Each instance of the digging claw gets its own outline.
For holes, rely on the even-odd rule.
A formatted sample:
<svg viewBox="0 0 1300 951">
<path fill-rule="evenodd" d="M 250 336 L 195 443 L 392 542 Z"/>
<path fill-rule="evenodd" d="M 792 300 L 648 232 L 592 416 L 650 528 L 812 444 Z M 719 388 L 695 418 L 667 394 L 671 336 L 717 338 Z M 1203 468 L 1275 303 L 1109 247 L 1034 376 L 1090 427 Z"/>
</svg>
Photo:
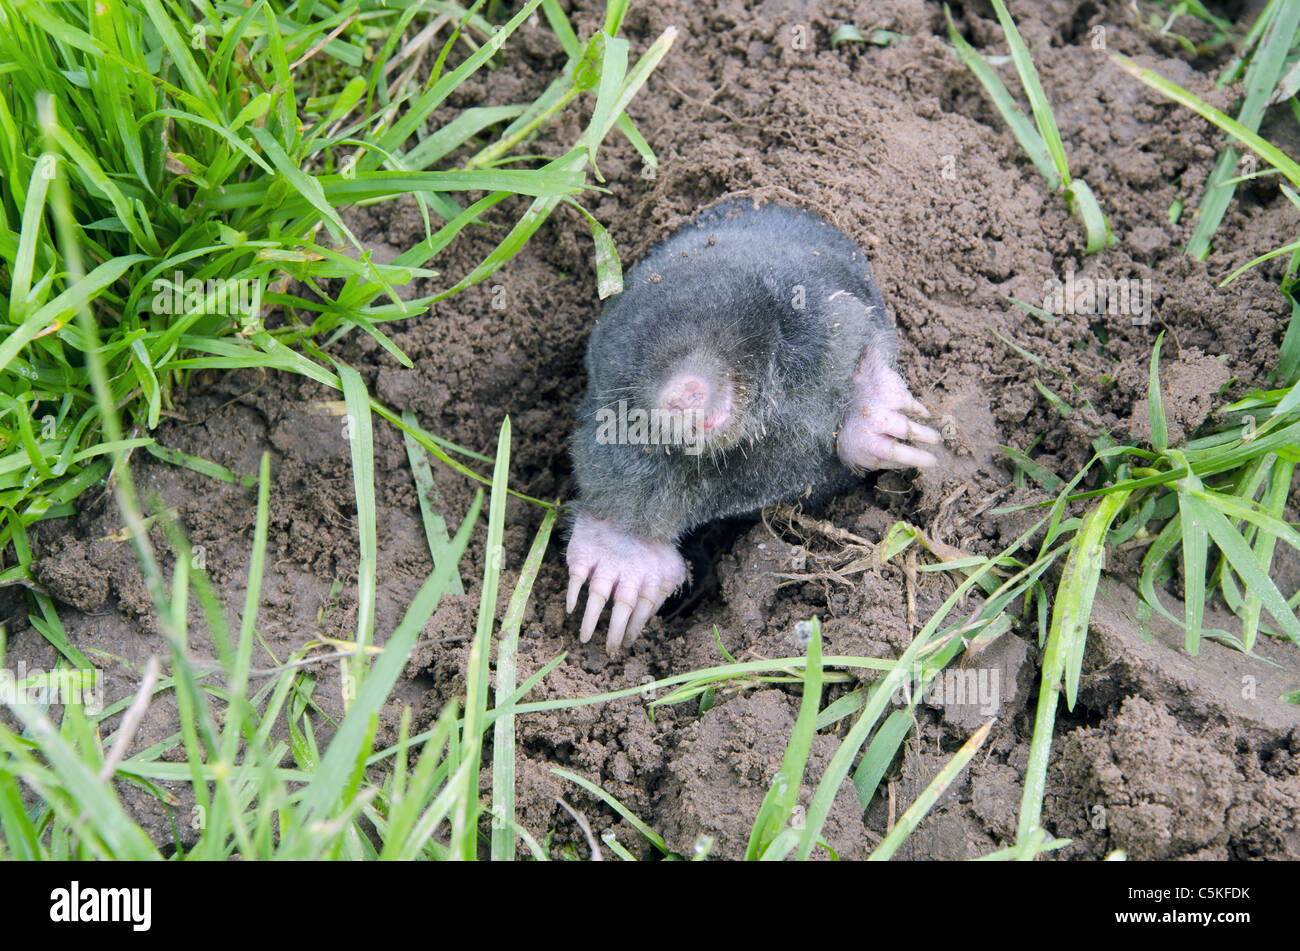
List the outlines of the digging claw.
<svg viewBox="0 0 1300 951">
<path fill-rule="evenodd" d="M 938 460 L 930 452 L 909 445 L 907 441 L 937 445 L 943 440 L 937 431 L 910 418 L 907 414 L 928 418 L 931 413 L 911 394 L 898 372 L 869 359 L 864 361 L 854 380 L 856 390 L 854 403 L 841 428 L 838 441 L 839 455 L 848 464 L 865 469 L 933 466 Z"/>
<path fill-rule="evenodd" d="M 578 517 L 567 551 L 570 575 L 565 608 L 570 614 L 576 608 L 583 585 L 589 583 L 589 595 L 580 630 L 580 642 L 587 643 L 593 637 L 606 603 L 613 597 L 606 640 L 606 650 L 612 654 L 625 644 L 634 642 L 650 618 L 686 579 L 686 565 L 679 553 L 670 545 L 638 537 L 607 522 L 584 514 Z"/>
</svg>

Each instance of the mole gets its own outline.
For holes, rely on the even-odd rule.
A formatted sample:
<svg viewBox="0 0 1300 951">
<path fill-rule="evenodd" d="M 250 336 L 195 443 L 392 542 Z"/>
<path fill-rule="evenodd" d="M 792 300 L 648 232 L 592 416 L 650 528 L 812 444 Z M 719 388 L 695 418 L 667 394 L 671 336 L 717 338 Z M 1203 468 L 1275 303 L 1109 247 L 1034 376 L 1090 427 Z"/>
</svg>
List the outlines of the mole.
<svg viewBox="0 0 1300 951">
<path fill-rule="evenodd" d="M 565 609 L 572 614 L 585 584 L 589 592 L 579 640 L 589 642 L 611 597 L 606 648 L 611 654 L 635 640 L 666 599 L 687 580 L 687 566 L 677 546 L 684 533 L 712 520 L 754 513 L 768 504 L 804 499 L 816 505 L 853 484 L 866 469 L 934 465 L 934 455 L 910 443 L 939 443 L 939 433 L 911 418 L 930 416 L 898 373 L 896 331 L 888 308 L 871 275 L 866 256 L 855 242 L 813 212 L 771 203 L 758 207 L 732 198 L 702 213 L 654 247 L 626 276 L 624 291 L 607 302 L 589 338 L 585 361 L 588 389 L 580 405 L 570 452 L 579 493 L 567 553 L 570 576 Z"/>
</svg>

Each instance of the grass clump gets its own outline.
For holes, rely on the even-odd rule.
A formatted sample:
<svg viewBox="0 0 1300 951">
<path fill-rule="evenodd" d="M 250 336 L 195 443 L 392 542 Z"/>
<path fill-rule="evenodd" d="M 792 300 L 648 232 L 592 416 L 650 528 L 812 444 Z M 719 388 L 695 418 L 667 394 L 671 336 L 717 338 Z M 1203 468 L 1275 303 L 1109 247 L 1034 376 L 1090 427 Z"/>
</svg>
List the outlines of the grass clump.
<svg viewBox="0 0 1300 951">
<path fill-rule="evenodd" d="M 1186 650 L 1195 655 L 1204 636 L 1246 652 L 1253 652 L 1261 632 L 1300 643 L 1299 591 L 1289 597 L 1277 588 L 1270 571 L 1278 542 L 1300 548 L 1300 533 L 1282 515 L 1300 453 L 1300 308 L 1295 295 L 1300 249 L 1299 241 L 1266 253 L 1223 278 L 1226 285 L 1246 269 L 1282 254 L 1292 254 L 1280 289 L 1291 305 L 1291 318 L 1272 377 L 1276 388 L 1255 391 L 1219 411 L 1220 424 L 1210 434 L 1170 447 L 1159 379 L 1160 338 L 1153 349 L 1148 389 L 1151 445 L 1118 445 L 1104 432 L 1094 442 L 1095 456 L 1069 483 L 1013 450 L 1018 479 L 1031 478 L 1056 495 L 1040 556 L 1020 574 L 1039 572 L 1062 556 L 1065 565 L 1054 591 L 1038 591 L 1039 640 L 1046 652 L 1016 844 L 996 858 L 1030 858 L 1045 847 L 1049 837 L 1041 822 L 1047 767 L 1059 698 L 1074 708 L 1094 595 L 1110 549 L 1122 545 L 1149 544 L 1138 583 L 1144 607 L 1184 629 Z M 1223 83 L 1245 76 L 1247 95 L 1235 120 L 1167 80 L 1119 55 L 1114 59 L 1133 76 L 1218 125 L 1288 179 L 1282 189 L 1287 198 L 1300 206 L 1300 165 L 1257 133 L 1265 108 L 1293 94 L 1300 6 L 1272 1 L 1253 25 L 1220 79 Z M 976 72 L 1040 172 L 1056 187 L 1068 179 L 1055 127 L 1024 48 L 1001 0 L 993 0 L 1036 119 L 1032 127 L 990 69 L 958 34 L 949 16 L 950 34 L 962 60 Z M 1204 259 L 1232 196 L 1239 153 L 1229 148 L 1222 153 L 1207 186 L 1187 254 Z M 1205 607 L 1217 595 L 1241 621 L 1238 632 L 1204 628 Z M 1184 587 L 1180 614 L 1166 606 L 1160 587 L 1180 573 Z M 1205 17 L 1219 29 L 1228 27 L 1197 4 L 1182 4 L 1183 11 Z M 1039 389 L 1064 416 L 1073 409 L 1039 382 Z M 1078 491 L 1089 472 L 1103 483 L 1100 488 Z M 1080 515 L 1066 519 L 1066 505 L 1086 503 Z M 1043 361 L 1021 350 L 1021 355 L 1044 367 Z M 1089 252 L 1104 245 L 1089 238 Z"/>
<path fill-rule="evenodd" d="M 1280 0 L 1270 0 L 1242 39 L 1239 54 L 1231 59 L 1217 78 L 1216 85 L 1222 87 L 1242 80 L 1246 89 L 1235 120 L 1237 127 L 1257 134 L 1267 108 L 1282 101 L 1291 101 L 1300 84 L 1300 74 L 1296 70 L 1297 31 L 1300 27 L 1300 6 Z M 1205 260 L 1212 247 L 1212 240 L 1233 198 L 1236 186 L 1243 179 L 1239 172 L 1242 156 L 1240 149 L 1230 146 L 1221 152 L 1205 186 L 1204 196 L 1186 252 L 1199 260 Z M 1227 25 L 1198 3 L 1187 11 L 1210 23 L 1220 32 Z M 1133 64 L 1121 61 L 1125 68 L 1132 72 Z M 1253 170 L 1243 177 L 1254 178 Z"/>
<path fill-rule="evenodd" d="M 81 492 L 108 479 L 111 451 L 87 374 L 89 343 L 72 319 L 88 307 L 102 347 L 112 404 L 126 415 L 124 450 L 143 449 L 196 468 L 206 464 L 158 445 L 149 434 L 173 408 L 174 391 L 193 369 L 247 367 L 285 369 L 342 388 L 333 363 L 319 350 L 350 330 L 372 335 L 399 363 L 411 364 L 381 329 L 385 322 L 418 313 L 492 274 L 513 256 L 558 205 L 588 187 L 585 168 L 615 124 L 653 157 L 623 111 L 672 41 L 668 35 L 631 69 L 617 14 L 582 47 L 564 20 L 563 38 L 573 58 L 547 94 L 569 102 L 581 92 L 595 96 L 597 114 L 570 151 L 550 160 L 523 161 L 509 150 L 553 114 L 529 104 L 468 109 L 444 122 L 435 114 L 455 89 L 498 56 L 513 33 L 542 7 L 553 24 L 564 19 L 553 0 L 528 0 L 505 22 L 489 26 L 478 11 L 426 0 L 347 0 L 339 5 L 263 0 L 245 5 L 128 0 L 95 3 L 1 0 L 0 57 L 10 64 L 0 102 L 0 293 L 6 302 L 9 331 L 0 345 L 0 505 L 13 510 L 22 525 L 70 514 Z M 471 273 L 435 295 L 403 300 L 396 289 L 418 278 L 434 278 L 437 255 L 489 209 L 516 194 L 533 198 L 532 205 L 498 248 Z M 388 264 L 377 263 L 345 224 L 340 209 L 408 194 L 417 198 L 426 223 L 426 237 Z M 62 190 L 80 262 L 57 240 L 52 196 Z M 602 228 L 593 223 L 602 251 L 599 270 L 603 286 L 618 286 L 618 261 Z M 493 157 L 441 170 L 448 155 L 480 143 Z M 415 428 L 417 439 L 440 458 L 459 449 Z M 404 31 L 427 21 L 419 42 L 397 48 Z M 13 542 L 12 528 L 0 528 L 0 549 Z M 400 427 L 399 415 L 374 405 Z"/>
<path fill-rule="evenodd" d="M 1022 88 L 1028 100 L 1033 118 L 1032 124 L 990 65 L 959 33 L 946 3 L 944 8 L 950 36 L 959 58 L 978 78 L 1018 141 L 1053 192 L 1061 191 L 1072 214 L 1079 216 L 1085 228 L 1087 253 L 1096 253 L 1110 244 L 1112 239 L 1108 222 L 1090 186 L 1082 179 L 1071 175 L 1065 150 L 1053 112 L 1044 92 L 1031 56 L 1003 0 L 992 0 L 996 14 L 1003 29 Z"/>
<path fill-rule="evenodd" d="M 143 711 L 158 692 L 175 692 L 182 732 L 134 757 L 123 757 L 139 717 L 122 717 L 107 753 L 97 725 L 127 709 L 126 700 L 94 712 L 73 696 L 57 727 L 26 691 L 10 705 L 25 733 L 0 728 L 0 851 L 23 857 L 148 858 L 160 853 L 123 809 L 110 780 L 120 776 L 174 805 L 158 780 L 189 782 L 194 814 L 177 819 L 200 832 L 189 854 L 204 858 L 473 856 L 480 810 L 474 766 L 488 727 L 488 651 L 501 558 L 488 559 L 465 717 L 449 707 L 425 743 L 412 775 L 398 768 L 381 785 L 367 782 L 367 769 L 408 750 L 373 753 L 377 714 L 443 591 L 461 588 L 459 562 L 482 499 L 450 539 L 438 513 L 425 513 L 435 570 L 381 650 L 373 648 L 376 552 L 372 412 L 406 430 L 413 459 L 426 453 L 493 488 L 488 531 L 500 551 L 509 433 L 507 421 L 490 480 L 459 460 L 494 461 L 440 439 L 369 396 L 358 373 L 326 350 L 352 329 L 372 335 L 396 360 L 411 364 L 380 328 L 482 280 L 506 263 L 559 205 L 587 187 L 586 168 L 616 125 L 652 165 L 655 157 L 624 111 L 674 40 L 671 28 L 634 64 L 619 30 L 626 3 L 610 3 L 603 29 L 581 43 L 555 0 L 529 0 L 499 25 L 453 3 L 397 0 L 178 5 L 158 0 L 105 0 L 97 5 L 0 0 L 0 53 L 11 65 L 0 102 L 0 271 L 11 330 L 0 345 L 0 542 L 14 553 L 2 582 L 32 587 L 37 628 L 77 670 L 93 678 L 93 666 L 65 635 L 53 603 L 32 581 L 29 527 L 38 520 L 70 515 L 87 488 L 111 487 L 171 652 L 169 675 L 146 677 L 132 710 Z M 252 667 L 268 513 L 269 465 L 253 478 L 158 445 L 149 434 L 171 409 L 174 390 L 194 368 L 242 368 L 294 371 L 342 392 L 346 405 L 361 549 L 356 637 L 339 659 L 347 712 L 324 751 L 315 743 L 314 644 L 260 672 Z M 258 517 L 241 630 L 233 637 L 203 573 L 163 511 L 146 517 L 131 479 L 130 454 L 137 448 L 227 481 L 259 486 Z M 539 10 L 559 36 L 570 61 L 538 102 L 469 110 L 435 128 L 434 113 L 475 70 L 491 67 L 514 31 Z M 484 212 L 516 194 L 534 199 L 515 226 L 477 268 L 434 296 L 403 301 L 394 289 L 417 277 L 437 277 L 430 262 Z M 426 238 L 387 266 L 376 263 L 342 220 L 341 207 L 410 193 L 426 217 Z M 555 158 L 520 158 L 511 151 L 582 94 L 594 97 L 592 116 L 577 141 Z M 198 598 L 218 660 L 215 671 L 191 657 L 188 605 Z M 587 215 L 597 241 L 597 274 L 604 294 L 620 285 L 618 256 L 602 227 Z M 166 528 L 175 559 L 169 579 L 147 533 L 153 523 Z M 443 158 L 466 147 L 478 149 L 462 169 L 436 170 Z M 520 583 L 511 602 L 516 634 L 531 584 Z M 548 509 L 531 564 L 534 573 L 556 513 Z M 273 726 L 288 718 L 289 743 L 271 743 Z M 19 784 L 40 797 L 30 813 Z M 180 745 L 183 763 L 158 759 Z"/>
</svg>

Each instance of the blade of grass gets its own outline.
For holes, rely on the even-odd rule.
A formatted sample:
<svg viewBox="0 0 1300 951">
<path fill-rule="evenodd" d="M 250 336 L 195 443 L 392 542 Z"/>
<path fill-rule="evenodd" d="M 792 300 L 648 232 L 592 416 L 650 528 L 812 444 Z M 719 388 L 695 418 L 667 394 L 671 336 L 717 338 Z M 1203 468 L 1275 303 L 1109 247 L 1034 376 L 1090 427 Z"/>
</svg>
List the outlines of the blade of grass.
<svg viewBox="0 0 1300 951">
<path fill-rule="evenodd" d="M 944 766 L 914 803 L 910 806 L 881 843 L 869 856 L 867 860 L 889 860 L 935 803 L 984 743 L 995 721 L 990 719 L 972 735 Z"/>
<path fill-rule="evenodd" d="M 1201 520 L 1196 517 L 1198 511 L 1189 493 L 1179 492 L 1178 496 L 1181 517 L 1185 614 L 1185 647 L 1194 657 L 1198 652 L 1206 594 L 1205 573 L 1208 555 L 1207 548 L 1207 529 Z M 1189 475 L 1188 479 L 1195 479 L 1195 475 Z"/>
<path fill-rule="evenodd" d="M 1075 178 L 1066 186 L 1065 195 L 1068 207 L 1072 214 L 1079 214 L 1085 229 L 1085 252 L 1090 254 L 1099 252 L 1111 244 L 1113 237 L 1108 221 L 1095 195 L 1086 181 L 1080 178 Z"/>
<path fill-rule="evenodd" d="M 1248 592 L 1256 593 L 1287 636 L 1300 643 L 1300 620 L 1290 608 L 1275 584 L 1260 567 L 1251 548 L 1220 511 L 1203 498 L 1189 493 L 1187 500 L 1188 508 L 1203 526 L 1246 586 Z"/>
<path fill-rule="evenodd" d="M 1064 684 L 1068 709 L 1073 708 L 1087 633 L 1087 624 L 1101 570 L 1106 535 L 1112 522 L 1127 500 L 1129 492 L 1113 491 L 1101 498 L 1088 514 L 1072 542 L 1057 593 L 1042 668 L 1042 678 L 1021 805 L 1017 839 L 1019 845 L 1026 848 L 1032 832 L 1040 825 L 1048 761 L 1059 695 Z"/>
<path fill-rule="evenodd" d="M 1263 507 L 1276 517 L 1281 518 L 1289 489 L 1296 467 L 1295 463 L 1278 460 L 1273 467 L 1269 484 L 1266 490 L 1263 502 Z M 1246 650 L 1252 651 L 1256 639 L 1263 602 L 1259 590 L 1247 590 L 1242 639 Z M 1278 534 L 1262 528 L 1256 541 L 1255 550 L 1257 562 L 1262 572 L 1269 575 Z"/>
<path fill-rule="evenodd" d="M 357 653 L 349 665 L 351 680 L 345 684 L 344 696 L 345 710 L 365 677 L 365 651 L 373 639 L 377 585 L 377 523 L 375 510 L 373 436 L 371 425 L 369 395 L 358 371 L 340 361 L 335 361 L 347 409 L 346 436 L 350 450 L 356 503 L 359 544 L 356 639 Z"/>
<path fill-rule="evenodd" d="M 1287 177 L 1293 186 L 1300 187 L 1300 165 L 1276 147 L 1230 117 L 1199 99 L 1153 71 L 1141 67 L 1126 57 L 1117 54 L 1114 58 L 1115 62 L 1140 81 L 1205 118 L 1252 150 Z"/>
<path fill-rule="evenodd" d="M 416 486 L 423 524 L 432 560 L 435 566 L 446 556 L 450 543 L 445 520 L 442 514 L 433 510 L 439 501 L 432 472 L 424 452 L 412 431 L 419 427 L 414 415 L 409 409 L 402 412 L 402 420 L 406 427 L 403 433 L 409 463 Z M 457 573 L 453 576 L 449 593 L 460 596 L 465 594 L 461 576 Z"/>
<path fill-rule="evenodd" d="M 644 836 L 648 842 L 662 854 L 668 856 L 670 852 L 664 839 L 655 832 L 620 802 L 600 787 L 581 776 L 566 769 L 554 767 L 551 772 L 580 786 L 599 798 Z"/>
<path fill-rule="evenodd" d="M 508 713 L 493 722 L 493 764 L 491 857 L 498 861 L 512 861 L 515 856 L 515 717 Z M 545 553 L 556 518 L 556 509 L 550 509 L 545 513 L 532 546 L 521 570 L 504 619 L 497 651 L 497 674 L 495 698 L 508 697 L 516 689 L 516 661 L 518 637 L 523 622 L 524 612 Z"/>
<path fill-rule="evenodd" d="M 1069 187 L 1071 183 L 1067 159 L 1051 106 L 1047 100 L 1031 56 L 1003 0 L 992 0 L 994 9 L 1005 35 L 1013 61 L 1031 107 L 1037 129 L 1044 144 L 1048 151 L 1061 183 Z"/>
<path fill-rule="evenodd" d="M 1164 332 L 1162 329 L 1154 346 L 1150 364 L 1148 387 L 1149 412 L 1153 448 L 1158 452 L 1164 452 L 1168 447 L 1168 432 L 1159 379 L 1159 355 Z"/>
<path fill-rule="evenodd" d="M 510 422 L 507 416 L 501 424 L 492 482 L 483 582 L 476 631 L 469 655 L 464 723 L 461 736 L 467 764 L 464 785 L 453 812 L 449 852 L 460 860 L 473 860 L 477 855 L 477 823 L 480 807 L 478 792 L 479 771 L 487 705 L 488 675 L 500 575 L 504 553 L 502 545 L 510 454 Z"/>
<path fill-rule="evenodd" d="M 820 620 L 814 616 L 809 623 L 810 633 L 803 691 L 799 712 L 781 766 L 765 798 L 751 833 L 745 856 L 746 860 L 760 858 L 789 821 L 798 797 L 816 729 L 816 723 L 822 688 L 822 662 Z"/>
<path fill-rule="evenodd" d="M 882 778 L 892 762 L 912 725 L 912 717 L 908 711 L 894 710 L 876 732 L 863 757 L 853 775 L 853 783 L 863 810 L 867 809 Z"/>
<path fill-rule="evenodd" d="M 948 25 L 949 37 L 956 49 L 958 57 L 974 73 L 986 90 L 1011 130 L 1017 141 L 1053 192 L 1061 187 L 1062 180 L 1051 153 L 1039 132 L 1020 108 L 1006 87 L 984 60 L 957 31 L 947 4 L 943 7 Z"/>
</svg>

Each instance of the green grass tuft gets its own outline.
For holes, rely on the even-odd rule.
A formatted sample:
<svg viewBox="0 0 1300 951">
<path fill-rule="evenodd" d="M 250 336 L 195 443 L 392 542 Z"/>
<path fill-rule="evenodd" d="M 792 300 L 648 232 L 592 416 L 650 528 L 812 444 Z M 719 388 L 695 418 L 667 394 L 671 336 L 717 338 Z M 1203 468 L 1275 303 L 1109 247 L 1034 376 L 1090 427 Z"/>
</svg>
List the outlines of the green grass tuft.
<svg viewBox="0 0 1300 951">
<path fill-rule="evenodd" d="M 1033 118 L 1032 124 L 989 64 L 959 33 L 946 3 L 944 7 L 949 33 L 958 57 L 979 79 L 1020 144 L 1052 191 L 1062 191 L 1071 213 L 1079 215 L 1085 229 L 1087 253 L 1096 253 L 1109 245 L 1112 240 L 1109 224 L 1092 190 L 1085 181 L 1071 176 L 1064 147 L 1051 106 L 1045 95 L 1031 56 L 1003 0 L 991 0 L 1007 40 L 1019 80 L 1028 100 Z"/>
</svg>

